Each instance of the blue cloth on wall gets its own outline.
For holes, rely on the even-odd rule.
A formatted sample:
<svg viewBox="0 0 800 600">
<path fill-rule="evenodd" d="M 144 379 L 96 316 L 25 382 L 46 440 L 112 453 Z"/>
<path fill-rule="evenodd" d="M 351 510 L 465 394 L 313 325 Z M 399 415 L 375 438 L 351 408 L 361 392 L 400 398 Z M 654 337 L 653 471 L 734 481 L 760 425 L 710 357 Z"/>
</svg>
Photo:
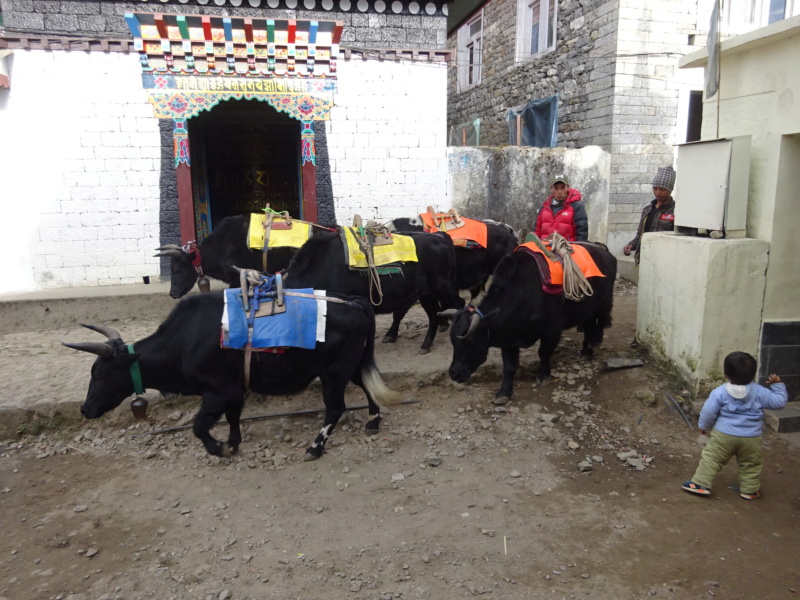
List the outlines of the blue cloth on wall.
<svg viewBox="0 0 800 600">
<path fill-rule="evenodd" d="M 506 119 L 509 130 L 509 144 L 514 145 L 541 147 L 557 147 L 558 121 L 558 95 L 530 101 L 526 104 L 511 108 L 507 111 Z M 517 127 L 516 123 L 517 115 L 522 116 L 521 141 L 516 140 Z"/>
<path fill-rule="evenodd" d="M 293 347 L 311 349 L 316 348 L 317 328 L 317 300 L 313 299 L 284 295 L 284 299 L 287 308 L 286 312 L 254 319 L 252 348 Z M 242 349 L 246 347 L 248 336 L 248 317 L 243 308 L 240 288 L 224 289 L 228 320 L 228 334 L 223 336 L 223 348 Z M 313 295 L 313 289 L 305 289 L 291 290 Z"/>
</svg>

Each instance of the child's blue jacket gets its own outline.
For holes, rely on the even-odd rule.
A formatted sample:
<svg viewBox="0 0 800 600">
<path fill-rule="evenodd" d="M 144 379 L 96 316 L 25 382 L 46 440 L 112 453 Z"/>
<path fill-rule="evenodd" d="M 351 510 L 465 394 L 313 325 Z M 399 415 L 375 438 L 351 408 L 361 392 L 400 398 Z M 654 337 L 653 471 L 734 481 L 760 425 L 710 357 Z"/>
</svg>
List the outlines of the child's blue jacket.
<svg viewBox="0 0 800 600">
<path fill-rule="evenodd" d="M 788 394 L 784 383 L 773 383 L 769 389 L 751 381 L 747 386 L 747 393 L 744 398 L 736 399 L 727 392 L 724 385 L 715 388 L 705 402 L 700 414 L 698 427 L 703 430 L 710 430 L 712 427 L 720 432 L 739 437 L 755 437 L 761 435 L 763 420 L 763 409 L 779 409 L 784 407 L 787 401 Z"/>
</svg>

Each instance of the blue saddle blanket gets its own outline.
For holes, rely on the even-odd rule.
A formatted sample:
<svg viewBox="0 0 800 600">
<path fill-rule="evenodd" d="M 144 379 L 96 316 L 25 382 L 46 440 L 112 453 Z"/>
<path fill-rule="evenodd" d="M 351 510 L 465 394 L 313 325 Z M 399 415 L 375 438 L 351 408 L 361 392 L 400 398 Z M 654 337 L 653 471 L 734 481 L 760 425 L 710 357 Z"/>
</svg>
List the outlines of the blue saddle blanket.
<svg viewBox="0 0 800 600">
<path fill-rule="evenodd" d="M 291 347 L 313 349 L 318 341 L 325 342 L 325 320 L 327 305 L 326 301 L 293 296 L 285 294 L 286 312 L 273 315 L 253 318 L 253 334 L 252 345 L 254 349 L 262 348 Z M 222 347 L 234 349 L 245 349 L 248 339 L 248 319 L 249 315 L 245 313 L 239 288 L 225 289 L 225 305 L 222 321 Z M 309 289 L 290 290 L 292 291 L 324 296 L 324 292 L 316 291 Z"/>
</svg>

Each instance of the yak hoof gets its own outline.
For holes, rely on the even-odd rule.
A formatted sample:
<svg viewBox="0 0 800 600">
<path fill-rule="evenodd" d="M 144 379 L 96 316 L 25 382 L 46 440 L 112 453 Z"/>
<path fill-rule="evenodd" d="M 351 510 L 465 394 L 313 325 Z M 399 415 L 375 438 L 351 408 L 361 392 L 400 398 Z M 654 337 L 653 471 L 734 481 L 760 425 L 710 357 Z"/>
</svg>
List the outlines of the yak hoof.
<svg viewBox="0 0 800 600">
<path fill-rule="evenodd" d="M 417 353 L 419 355 L 425 355 L 431 352 L 429 348 L 420 348 Z"/>
<path fill-rule="evenodd" d="M 584 361 L 591 360 L 593 357 L 594 352 L 591 350 L 582 350 L 580 353 L 579 360 Z"/>
<path fill-rule="evenodd" d="M 236 450 L 226 443 L 220 445 L 220 456 L 224 458 L 229 458 L 236 453 Z"/>
<path fill-rule="evenodd" d="M 398 336 L 394 336 L 387 333 L 383 338 L 382 341 L 384 343 L 392 343 L 396 342 Z"/>
<path fill-rule="evenodd" d="M 545 376 L 538 376 L 536 379 L 537 384 L 543 387 L 549 386 L 552 382 L 552 377 L 549 375 Z"/>
<path fill-rule="evenodd" d="M 448 323 L 443 323 L 438 326 L 438 327 L 437 331 L 441 333 L 447 332 L 450 328 L 450 324 Z"/>
<path fill-rule="evenodd" d="M 510 397 L 502 395 L 497 395 L 492 401 L 493 404 L 499 406 L 503 405 L 509 402 L 510 401 Z"/>
<path fill-rule="evenodd" d="M 367 436 L 375 435 L 379 434 L 380 424 L 383 418 L 379 415 L 374 418 L 368 421 L 365 425 L 365 432 Z"/>
<path fill-rule="evenodd" d="M 323 450 L 322 448 L 308 447 L 303 459 L 305 462 L 315 460 L 322 456 Z"/>
</svg>

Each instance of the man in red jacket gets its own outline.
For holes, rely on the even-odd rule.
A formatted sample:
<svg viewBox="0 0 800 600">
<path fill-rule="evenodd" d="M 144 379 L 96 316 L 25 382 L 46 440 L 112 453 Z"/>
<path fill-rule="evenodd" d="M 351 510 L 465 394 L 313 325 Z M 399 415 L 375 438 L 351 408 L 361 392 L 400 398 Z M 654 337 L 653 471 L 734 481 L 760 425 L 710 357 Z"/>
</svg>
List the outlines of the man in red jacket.
<svg viewBox="0 0 800 600">
<path fill-rule="evenodd" d="M 555 231 L 569 241 L 588 241 L 588 220 L 585 208 L 581 200 L 582 196 L 578 190 L 570 188 L 568 178 L 562 174 L 558 174 L 551 180 L 551 193 L 540 209 L 536 219 L 535 234 L 540 238 L 545 238 Z"/>
</svg>

